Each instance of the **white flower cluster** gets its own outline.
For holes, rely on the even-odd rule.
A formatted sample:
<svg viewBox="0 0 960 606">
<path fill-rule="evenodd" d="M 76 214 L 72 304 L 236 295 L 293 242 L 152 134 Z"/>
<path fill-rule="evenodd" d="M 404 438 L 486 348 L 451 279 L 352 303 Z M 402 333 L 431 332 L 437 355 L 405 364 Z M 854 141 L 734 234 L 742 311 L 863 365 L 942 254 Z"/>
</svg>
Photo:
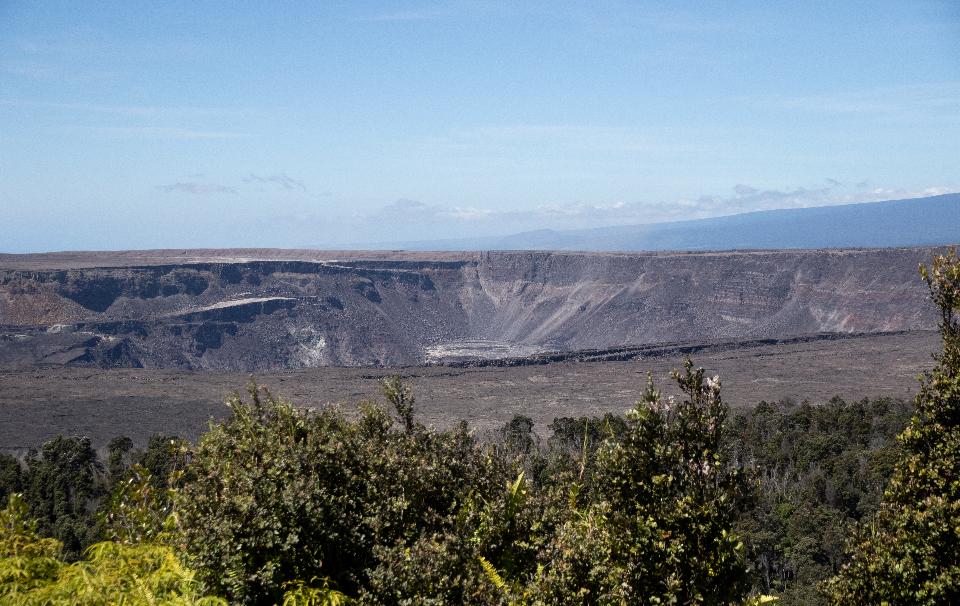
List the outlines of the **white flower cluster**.
<svg viewBox="0 0 960 606">
<path fill-rule="evenodd" d="M 648 402 L 649 407 L 651 410 L 660 414 L 666 414 L 675 408 L 676 404 L 674 396 L 671 395 L 665 400 L 660 397 L 658 397 L 654 400 Z"/>
</svg>

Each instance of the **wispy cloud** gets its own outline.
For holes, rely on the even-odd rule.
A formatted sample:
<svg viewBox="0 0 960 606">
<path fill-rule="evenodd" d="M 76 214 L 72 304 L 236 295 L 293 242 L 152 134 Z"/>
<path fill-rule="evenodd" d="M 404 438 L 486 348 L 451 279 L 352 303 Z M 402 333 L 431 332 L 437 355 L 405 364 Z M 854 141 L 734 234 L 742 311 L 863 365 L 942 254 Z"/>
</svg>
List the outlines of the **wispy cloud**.
<svg viewBox="0 0 960 606">
<path fill-rule="evenodd" d="M 30 61 L 4 61 L 0 63 L 0 71 L 5 73 L 37 80 L 47 80 L 59 77 L 61 73 L 59 69 L 51 65 Z"/>
<path fill-rule="evenodd" d="M 722 19 L 708 18 L 696 11 L 673 6 L 667 9 L 658 9 L 646 8 L 636 11 L 636 6 L 628 4 L 618 10 L 613 10 L 606 16 L 615 24 L 628 27 L 634 27 L 653 28 L 671 33 L 701 35 L 699 34 L 727 33 L 743 29 L 743 24 L 738 22 L 733 18 Z"/>
<path fill-rule="evenodd" d="M 597 152 L 681 153 L 700 152 L 707 150 L 705 145 L 680 143 L 670 138 L 671 133 L 654 132 L 650 129 L 593 125 L 561 124 L 509 124 L 496 126 L 487 126 L 452 129 L 441 135 L 425 139 L 419 142 L 420 147 L 439 150 L 504 150 L 543 148 L 554 150 L 561 148 Z"/>
<path fill-rule="evenodd" d="M 358 21 L 373 22 L 399 22 L 422 21 L 428 21 L 440 19 L 453 15 L 454 11 L 447 9 L 437 9 L 431 10 L 414 10 L 391 12 L 387 12 L 365 15 L 357 18 Z"/>
<path fill-rule="evenodd" d="M 273 184 L 278 186 L 287 191 L 295 190 L 306 191 L 307 189 L 304 183 L 293 178 L 284 173 L 276 174 L 264 177 L 251 173 L 249 176 L 243 179 L 244 183 L 250 183 Z"/>
<path fill-rule="evenodd" d="M 956 189 L 944 186 L 934 186 L 913 190 L 900 188 L 872 187 L 866 182 L 862 182 L 853 187 L 849 187 L 837 180 L 826 177 L 824 187 L 801 187 L 790 189 L 762 189 L 744 184 L 737 184 L 733 189 L 733 195 L 720 195 L 704 196 L 694 199 L 679 200 L 676 205 L 697 218 L 766 210 L 816 207 L 925 197 L 955 192 Z"/>
<path fill-rule="evenodd" d="M 322 211 L 317 207 L 293 207 L 273 211 L 265 221 L 275 229 L 325 238 L 323 246 L 381 243 L 507 235 L 545 229 L 560 230 L 648 224 L 716 217 L 754 211 L 921 197 L 960 191 L 960 187 L 931 187 L 914 190 L 879 187 L 863 181 L 854 185 L 835 185 L 824 179 L 823 186 L 772 189 L 740 184 L 724 194 L 666 201 L 648 201 L 596 203 L 583 202 L 547 204 L 524 208 L 435 204 L 407 198 L 401 198 L 372 211 L 338 214 L 335 206 Z M 318 246 L 317 240 L 303 240 L 311 246 Z"/>
<path fill-rule="evenodd" d="M 188 128 L 153 126 L 106 127 L 66 126 L 56 130 L 70 134 L 91 134 L 110 137 L 138 139 L 204 140 L 233 139 L 242 139 L 252 136 L 247 133 L 224 131 L 201 130 Z"/>
<path fill-rule="evenodd" d="M 209 125 L 225 118 L 244 116 L 246 110 L 185 106 L 124 105 L 65 102 L 48 102 L 0 98 L 0 108 L 22 109 L 26 118 L 35 110 L 57 115 L 64 123 L 45 127 L 49 131 L 53 131 L 57 134 L 77 134 L 124 138 L 194 140 L 199 139 L 240 139 L 250 137 L 250 133 L 226 129 L 210 128 Z M 114 125 L 80 125 L 84 122 L 103 122 L 103 118 L 92 119 L 94 114 L 110 116 Z"/>
<path fill-rule="evenodd" d="M 117 116 L 179 119 L 190 118 L 225 117 L 239 117 L 247 114 L 249 110 L 236 108 L 223 108 L 219 107 L 136 105 L 83 103 L 79 102 L 47 102 L 17 99 L 0 99 L 0 106 L 57 110 L 68 112 L 108 114 Z M 35 69 L 42 70 L 44 66 L 36 65 Z"/>
<path fill-rule="evenodd" d="M 399 199 L 362 218 L 367 221 L 382 222 L 417 223 L 417 222 L 434 223 L 449 221 L 471 221 L 480 220 L 503 214 L 491 209 L 485 209 L 470 207 L 431 205 L 416 200 L 406 199 Z"/>
<path fill-rule="evenodd" d="M 823 187 L 801 187 L 789 189 L 763 189 L 740 183 L 727 195 L 708 195 L 665 202 L 632 202 L 545 204 L 522 210 L 512 210 L 427 204 L 416 200 L 400 199 L 360 218 L 361 222 L 413 225 L 471 224 L 488 228 L 505 227 L 514 230 L 534 227 L 567 228 L 636 224 L 695 219 L 766 210 L 809 207 L 922 197 L 954 192 L 954 188 L 937 186 L 914 190 L 870 186 L 867 182 L 850 187 L 835 179 L 825 178 Z"/>
<path fill-rule="evenodd" d="M 0 72 L 32 80 L 43 81 L 74 82 L 98 82 L 117 78 L 116 72 L 106 70 L 84 69 L 66 69 L 54 64 L 35 61 L 1 61 L 0 66 Z"/>
<path fill-rule="evenodd" d="M 946 115 L 960 116 L 960 82 L 947 81 L 899 86 L 879 87 L 856 91 L 845 91 L 814 95 L 774 95 L 738 98 L 751 105 L 799 111 L 832 114 L 908 115 L 934 117 Z"/>
<path fill-rule="evenodd" d="M 415 200 L 400 199 L 362 218 L 367 221 L 406 224 L 470 223 L 511 224 L 531 222 L 544 222 L 551 225 L 608 219 L 627 220 L 635 220 L 649 216 L 648 211 L 651 205 L 639 203 L 588 204 L 584 203 L 566 204 L 546 204 L 523 210 L 507 210 L 467 206 L 448 206 L 428 204 Z"/>
<path fill-rule="evenodd" d="M 239 193 L 235 187 L 215 183 L 192 181 L 186 181 L 158 186 L 158 189 L 166 193 L 183 193 L 197 195 L 235 194 Z"/>
<path fill-rule="evenodd" d="M 208 181 L 205 173 L 195 173 L 186 176 L 182 181 L 158 186 L 158 190 L 168 193 L 184 193 L 201 195 L 218 194 L 241 194 L 246 188 Z M 267 184 L 275 186 L 284 191 L 307 191 L 306 185 L 284 173 L 267 176 L 260 176 L 253 173 L 241 180 L 246 184 Z"/>
</svg>

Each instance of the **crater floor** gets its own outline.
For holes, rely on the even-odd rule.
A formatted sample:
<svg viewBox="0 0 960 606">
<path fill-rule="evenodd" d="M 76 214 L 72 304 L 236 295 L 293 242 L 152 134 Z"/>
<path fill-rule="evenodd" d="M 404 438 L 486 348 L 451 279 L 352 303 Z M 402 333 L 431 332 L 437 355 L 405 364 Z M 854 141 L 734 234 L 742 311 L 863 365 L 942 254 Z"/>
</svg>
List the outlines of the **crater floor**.
<svg viewBox="0 0 960 606">
<path fill-rule="evenodd" d="M 667 393 L 673 393 L 668 373 L 682 364 L 682 354 L 623 361 L 567 362 L 506 367 L 316 368 L 258 373 L 257 381 L 300 406 L 313 407 L 342 402 L 348 409 L 358 400 L 378 397 L 378 380 L 395 372 L 407 377 L 415 391 L 417 418 L 428 425 L 447 426 L 464 418 L 480 433 L 499 427 L 517 413 L 533 417 L 539 435 L 550 436 L 547 426 L 555 417 L 623 412 L 640 396 L 649 370 Z M 231 391 L 242 390 L 250 375 L 236 372 L 186 371 L 171 369 L 101 369 L 46 367 L 0 373 L 0 448 L 18 453 L 58 434 L 87 435 L 101 448 L 113 436 L 125 434 L 142 444 L 153 433 L 177 434 L 194 440 L 206 427 L 210 419 L 222 418 L 228 412 L 222 401 Z M 883 396 L 912 399 L 917 390 L 916 375 L 932 366 L 932 353 L 940 349 L 939 335 L 931 330 L 905 333 L 715 349 L 705 347 L 693 355 L 694 363 L 722 376 L 724 400 L 733 408 L 784 398 L 822 402 L 837 394 L 848 399 Z"/>
</svg>

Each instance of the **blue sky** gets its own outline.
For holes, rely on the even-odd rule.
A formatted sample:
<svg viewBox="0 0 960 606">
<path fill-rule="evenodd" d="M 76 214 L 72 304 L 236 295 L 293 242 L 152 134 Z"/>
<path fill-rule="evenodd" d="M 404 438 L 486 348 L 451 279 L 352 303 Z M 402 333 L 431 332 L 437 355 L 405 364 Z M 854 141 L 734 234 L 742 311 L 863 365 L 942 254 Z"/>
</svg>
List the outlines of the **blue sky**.
<svg viewBox="0 0 960 606">
<path fill-rule="evenodd" d="M 0 0 L 0 218 L 0 251 L 177 247 L 304 246 L 330 248 L 368 243 L 664 221 L 766 209 L 909 197 L 960 190 L 960 2 L 597 2 L 359 2 L 251 3 L 19 2 Z"/>
</svg>

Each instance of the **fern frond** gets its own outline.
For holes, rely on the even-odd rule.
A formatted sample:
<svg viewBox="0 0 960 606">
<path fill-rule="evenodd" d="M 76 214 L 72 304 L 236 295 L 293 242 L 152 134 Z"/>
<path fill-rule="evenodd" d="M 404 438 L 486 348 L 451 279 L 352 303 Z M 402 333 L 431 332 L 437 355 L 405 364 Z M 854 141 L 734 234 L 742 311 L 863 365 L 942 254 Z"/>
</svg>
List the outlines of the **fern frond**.
<svg viewBox="0 0 960 606">
<path fill-rule="evenodd" d="M 485 575 L 491 583 L 501 591 L 507 591 L 507 584 L 493 565 L 487 559 L 482 556 L 478 556 L 478 560 L 483 570 Z"/>
<path fill-rule="evenodd" d="M 284 584 L 285 592 L 283 596 L 282 606 L 349 606 L 354 601 L 343 593 L 329 587 L 329 579 L 323 578 L 321 587 L 313 587 L 300 580 Z M 312 582 L 320 581 L 321 579 L 314 578 Z"/>
</svg>

